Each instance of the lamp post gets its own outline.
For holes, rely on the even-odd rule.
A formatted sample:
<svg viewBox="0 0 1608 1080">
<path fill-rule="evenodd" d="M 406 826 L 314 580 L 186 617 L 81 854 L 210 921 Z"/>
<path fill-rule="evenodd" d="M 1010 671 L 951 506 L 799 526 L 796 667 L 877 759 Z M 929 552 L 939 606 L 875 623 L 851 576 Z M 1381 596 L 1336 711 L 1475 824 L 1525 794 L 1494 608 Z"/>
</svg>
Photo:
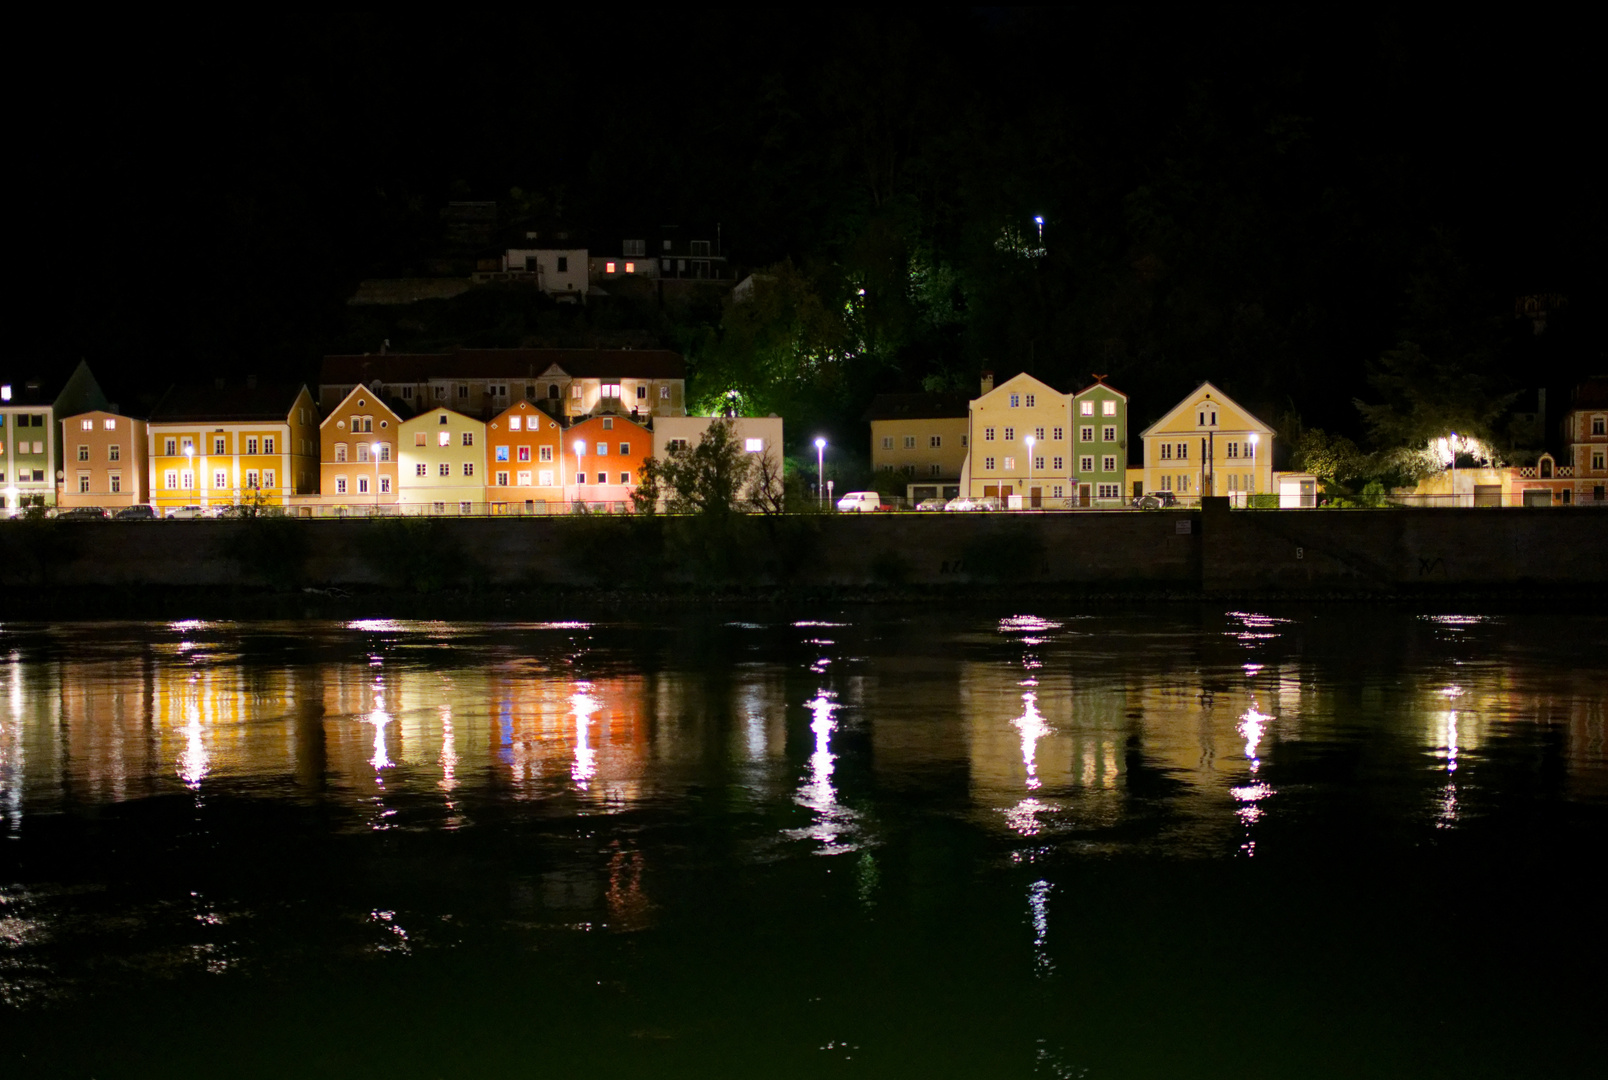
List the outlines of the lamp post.
<svg viewBox="0 0 1608 1080">
<path fill-rule="evenodd" d="M 580 501 L 581 491 L 581 474 L 582 461 L 586 444 L 584 439 L 575 439 L 572 445 L 577 457 L 576 482 L 577 489 L 576 494 L 576 501 Z"/>
<path fill-rule="evenodd" d="M 1254 494 L 1256 490 L 1256 466 L 1255 462 L 1256 450 L 1259 440 L 1259 433 L 1251 432 L 1248 437 L 1249 455 L 1252 469 L 1250 487 L 1247 493 L 1247 507 L 1249 495 Z"/>
<path fill-rule="evenodd" d="M 1027 451 L 1028 480 L 1024 493 L 1028 501 L 1027 506 L 1031 509 L 1031 491 L 1033 463 L 1033 451 L 1036 441 L 1032 434 L 1027 434 L 1024 439 Z"/>
<path fill-rule="evenodd" d="M 377 515 L 379 506 L 380 476 L 380 453 L 381 443 L 376 442 L 371 445 L 371 454 L 375 469 L 375 483 L 374 504 Z"/>
<path fill-rule="evenodd" d="M 187 471 L 191 471 L 192 487 L 192 497 L 199 501 L 199 488 L 198 479 L 195 475 L 194 470 L 194 446 L 186 444 L 183 451 L 187 460 Z"/>
<path fill-rule="evenodd" d="M 817 450 L 818 466 L 817 476 L 818 500 L 824 510 L 825 502 L 826 492 L 824 480 L 824 448 L 827 441 L 822 437 L 817 437 L 813 442 Z"/>
<path fill-rule="evenodd" d="M 1041 248 L 1043 244 L 1043 234 L 1044 220 L 1043 216 L 1039 215 L 1034 217 L 1034 221 L 1037 227 L 1039 243 Z"/>
<path fill-rule="evenodd" d="M 1457 432 L 1452 431 L 1448 439 L 1451 457 L 1451 485 L 1452 505 L 1455 507 L 1459 505 L 1456 483 Z"/>
</svg>

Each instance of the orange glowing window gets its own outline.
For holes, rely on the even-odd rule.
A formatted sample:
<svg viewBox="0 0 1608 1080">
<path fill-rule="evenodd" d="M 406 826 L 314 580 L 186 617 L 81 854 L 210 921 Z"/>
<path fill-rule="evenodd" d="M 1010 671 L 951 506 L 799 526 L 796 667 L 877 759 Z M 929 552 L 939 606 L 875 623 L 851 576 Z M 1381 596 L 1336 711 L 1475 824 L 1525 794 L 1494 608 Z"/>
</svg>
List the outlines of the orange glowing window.
<svg viewBox="0 0 1608 1080">
<path fill-rule="evenodd" d="M 611 274 L 616 273 L 616 263 L 612 261 L 607 261 L 605 266 L 606 273 Z"/>
<path fill-rule="evenodd" d="M 629 274 L 635 273 L 635 263 L 629 261 L 625 263 L 625 272 Z"/>
</svg>

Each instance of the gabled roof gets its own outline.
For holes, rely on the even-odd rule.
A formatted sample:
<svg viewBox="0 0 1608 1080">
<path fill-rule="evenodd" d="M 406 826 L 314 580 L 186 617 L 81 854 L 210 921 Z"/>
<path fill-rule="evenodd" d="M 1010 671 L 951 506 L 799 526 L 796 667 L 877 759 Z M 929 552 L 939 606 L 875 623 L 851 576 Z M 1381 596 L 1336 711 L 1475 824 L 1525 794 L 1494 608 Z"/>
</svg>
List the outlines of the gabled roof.
<svg viewBox="0 0 1608 1080">
<path fill-rule="evenodd" d="M 1266 423 L 1221 391 L 1208 381 L 1202 383 L 1192 392 L 1154 423 L 1140 433 L 1140 438 L 1144 438 L 1165 425 L 1185 410 L 1195 407 L 1196 403 L 1207 397 L 1231 407 L 1252 420 L 1257 426 L 1258 431 L 1271 435 L 1274 431 Z"/>
<path fill-rule="evenodd" d="M 993 389 L 972 400 L 973 404 L 992 396 L 1000 393 L 1015 384 L 1015 389 L 1020 390 L 1024 385 L 1029 384 L 1051 394 L 1064 399 L 1070 396 L 1031 375 L 1023 371 L 995 385 Z"/>
<path fill-rule="evenodd" d="M 239 385 L 219 387 L 172 386 L 151 412 L 149 423 L 282 422 L 287 420 L 300 394 L 307 390 L 304 384 L 271 384 L 252 387 Z"/>
<path fill-rule="evenodd" d="M 483 426 L 486 422 L 443 404 L 422 410 L 415 415 L 402 421 L 403 425 L 415 424 L 438 413 L 446 413 L 475 424 L 479 424 Z"/>
<path fill-rule="evenodd" d="M 35 377 L 16 379 L 0 376 L 0 384 L 11 388 L 10 400 L 0 401 L 0 405 L 31 407 L 51 406 L 58 416 L 73 415 L 108 407 L 109 402 L 85 361 L 81 360 L 70 376 L 59 384 L 52 380 Z"/>
<path fill-rule="evenodd" d="M 386 401 L 383 395 L 377 394 L 363 384 L 353 387 L 340 402 L 330 409 L 328 414 L 320 423 L 321 428 L 338 419 L 344 419 L 349 413 L 349 409 L 355 407 L 348 404 L 355 396 L 364 395 L 372 401 L 369 407 L 376 404 L 400 423 L 407 417 L 398 411 L 390 402 Z"/>
<path fill-rule="evenodd" d="M 1577 409 L 1595 409 L 1608 406 L 1608 378 L 1596 377 L 1587 380 L 1576 387 L 1572 394 L 1572 408 Z"/>
<path fill-rule="evenodd" d="M 968 413 L 969 396 L 961 393 L 924 393 L 877 394 L 862 418 L 866 422 L 884 420 L 965 419 Z"/>
<path fill-rule="evenodd" d="M 682 355 L 673 351 L 656 349 L 459 349 L 450 353 L 362 355 L 333 355 L 324 357 L 320 380 L 323 385 L 426 382 L 432 379 L 513 379 L 537 377 L 555 365 L 574 378 L 611 378 L 684 379 L 686 366 Z"/>
<path fill-rule="evenodd" d="M 1125 401 L 1129 399 L 1127 395 L 1104 381 L 1103 377 L 1098 377 L 1095 382 L 1089 384 L 1073 393 L 1074 398 L 1080 397 L 1096 389 L 1103 389 L 1121 398 Z"/>
</svg>

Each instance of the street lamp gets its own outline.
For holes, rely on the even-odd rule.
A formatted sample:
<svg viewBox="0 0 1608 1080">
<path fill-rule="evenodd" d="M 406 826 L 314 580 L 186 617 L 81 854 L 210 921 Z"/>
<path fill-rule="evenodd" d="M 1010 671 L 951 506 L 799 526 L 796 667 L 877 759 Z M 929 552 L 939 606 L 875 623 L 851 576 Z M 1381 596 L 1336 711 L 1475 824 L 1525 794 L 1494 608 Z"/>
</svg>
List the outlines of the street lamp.
<svg viewBox="0 0 1608 1080">
<path fill-rule="evenodd" d="M 817 450 L 818 466 L 817 476 L 818 500 L 824 510 L 826 493 L 824 481 L 824 450 L 826 443 L 825 437 L 818 437 L 813 441 Z"/>
<path fill-rule="evenodd" d="M 1028 498 L 1028 506 L 1031 507 L 1031 491 L 1033 460 L 1033 450 L 1036 440 L 1033 434 L 1027 434 L 1024 440 L 1027 449 L 1028 483 L 1024 493 Z"/>
<path fill-rule="evenodd" d="M 1033 220 L 1035 221 L 1037 228 L 1040 245 L 1042 248 L 1043 240 L 1044 217 L 1040 216 L 1035 216 Z"/>
<path fill-rule="evenodd" d="M 1251 476 L 1250 489 L 1247 495 L 1254 494 L 1256 490 L 1256 471 L 1255 459 L 1256 449 L 1259 442 L 1259 433 L 1251 432 L 1248 437 L 1249 454 L 1252 471 Z"/>
<path fill-rule="evenodd" d="M 1452 506 L 1459 506 L 1456 483 L 1457 433 L 1453 430 L 1448 439 L 1451 457 L 1451 484 Z"/>
<path fill-rule="evenodd" d="M 380 455 L 381 443 L 376 442 L 371 445 L 371 455 L 374 463 L 375 471 L 375 495 L 374 500 L 376 513 L 378 513 L 379 504 L 380 478 Z"/>
<path fill-rule="evenodd" d="M 193 463 L 195 450 L 193 444 L 185 444 L 183 451 L 187 459 L 187 471 L 191 471 L 192 487 L 192 497 L 199 501 L 199 489 L 198 478 L 195 476 Z"/>
<path fill-rule="evenodd" d="M 577 486 L 576 497 L 579 502 L 581 493 L 581 474 L 582 460 L 586 444 L 584 439 L 575 439 L 573 445 L 577 459 L 576 480 Z"/>
</svg>

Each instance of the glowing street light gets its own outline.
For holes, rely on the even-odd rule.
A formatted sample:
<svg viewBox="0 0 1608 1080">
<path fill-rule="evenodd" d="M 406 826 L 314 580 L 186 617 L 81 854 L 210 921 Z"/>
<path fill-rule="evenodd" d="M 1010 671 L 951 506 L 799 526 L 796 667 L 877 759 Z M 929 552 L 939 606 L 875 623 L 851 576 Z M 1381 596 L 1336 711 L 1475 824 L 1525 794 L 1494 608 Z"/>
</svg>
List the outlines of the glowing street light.
<svg viewBox="0 0 1608 1080">
<path fill-rule="evenodd" d="M 1035 216 L 1033 219 L 1037 227 L 1039 241 L 1041 248 L 1043 243 L 1043 234 L 1044 220 L 1043 216 Z"/>
<path fill-rule="evenodd" d="M 1027 490 L 1023 493 L 1028 496 L 1028 505 L 1031 506 L 1031 492 L 1033 461 L 1033 451 L 1036 441 L 1035 437 L 1031 434 L 1027 434 L 1024 440 L 1027 450 L 1028 479 Z"/>
<path fill-rule="evenodd" d="M 1452 504 L 1455 508 L 1459 504 L 1457 493 L 1456 480 L 1457 434 L 1454 430 L 1450 434 L 1448 442 L 1451 456 L 1451 482 Z"/>
<path fill-rule="evenodd" d="M 826 493 L 824 481 L 824 450 L 826 443 L 825 437 L 818 437 L 813 441 L 817 450 L 818 466 L 817 476 L 818 500 L 824 510 Z"/>
</svg>

